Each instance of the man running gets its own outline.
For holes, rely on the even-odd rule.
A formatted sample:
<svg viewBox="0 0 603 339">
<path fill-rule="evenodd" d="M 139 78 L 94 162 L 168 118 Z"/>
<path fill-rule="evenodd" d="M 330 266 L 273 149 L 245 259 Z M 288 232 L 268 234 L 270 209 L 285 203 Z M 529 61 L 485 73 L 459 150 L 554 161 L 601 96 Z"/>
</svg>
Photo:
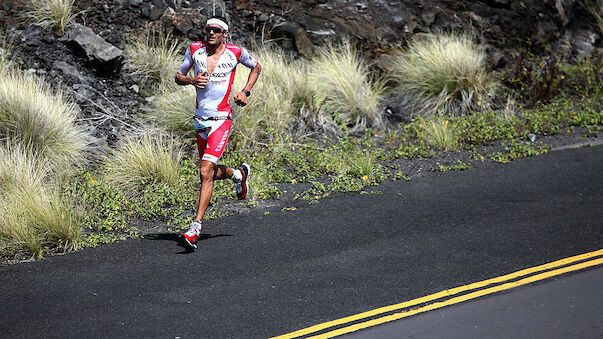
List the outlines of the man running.
<svg viewBox="0 0 603 339">
<path fill-rule="evenodd" d="M 196 249 L 202 225 L 203 218 L 211 198 L 214 180 L 230 179 L 235 183 L 238 199 L 244 199 L 248 191 L 248 182 L 250 174 L 250 166 L 244 163 L 237 169 L 217 164 L 224 150 L 229 134 L 232 122 L 229 99 L 235 75 L 236 66 L 240 63 L 251 69 L 247 82 L 243 89 L 234 95 L 235 103 L 241 106 L 245 106 L 251 91 L 261 72 L 261 66 L 244 48 L 224 42 L 229 30 L 225 17 L 211 17 L 206 24 L 207 40 L 196 42 L 190 45 L 186 52 L 183 62 L 176 73 L 175 80 L 178 85 L 193 85 L 196 89 L 196 106 L 194 120 L 198 150 L 201 159 L 200 168 L 201 183 L 195 220 L 191 224 L 189 230 L 181 235 L 184 245 L 191 250 Z M 194 67 L 194 76 L 187 76 L 188 71 Z"/>
</svg>

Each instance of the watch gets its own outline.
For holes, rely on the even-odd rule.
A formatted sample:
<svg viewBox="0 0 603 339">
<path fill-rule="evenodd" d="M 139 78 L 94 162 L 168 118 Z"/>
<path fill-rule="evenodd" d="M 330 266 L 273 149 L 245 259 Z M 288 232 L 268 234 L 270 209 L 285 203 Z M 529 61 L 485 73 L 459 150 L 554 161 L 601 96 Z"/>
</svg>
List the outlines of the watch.
<svg viewBox="0 0 603 339">
<path fill-rule="evenodd" d="M 245 93 L 248 98 L 251 94 L 250 91 L 243 89 L 242 88 L 241 92 Z"/>
</svg>

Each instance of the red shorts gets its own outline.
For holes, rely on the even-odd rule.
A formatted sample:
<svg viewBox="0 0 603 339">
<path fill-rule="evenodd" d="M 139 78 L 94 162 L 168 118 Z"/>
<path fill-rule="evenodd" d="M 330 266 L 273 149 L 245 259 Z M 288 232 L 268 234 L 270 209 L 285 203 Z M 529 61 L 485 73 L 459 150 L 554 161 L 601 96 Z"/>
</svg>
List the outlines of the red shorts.
<svg viewBox="0 0 603 339">
<path fill-rule="evenodd" d="M 200 125 L 196 120 L 195 123 L 197 144 L 199 153 L 201 160 L 207 160 L 217 164 L 223 153 L 226 143 L 228 139 L 232 123 L 232 120 L 228 119 L 229 120 L 215 120 L 203 121 L 203 126 L 198 126 Z"/>
</svg>

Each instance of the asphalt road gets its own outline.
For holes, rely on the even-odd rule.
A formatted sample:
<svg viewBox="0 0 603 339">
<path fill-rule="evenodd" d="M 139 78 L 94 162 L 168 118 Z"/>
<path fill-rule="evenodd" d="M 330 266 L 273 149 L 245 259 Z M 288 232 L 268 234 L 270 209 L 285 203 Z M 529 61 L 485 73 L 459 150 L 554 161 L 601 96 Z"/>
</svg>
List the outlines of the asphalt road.
<svg viewBox="0 0 603 339">
<path fill-rule="evenodd" d="M 341 339 L 363 339 L 420 338 L 424 339 L 509 338 L 541 338 L 545 339 L 560 338 L 603 338 L 603 267 L 548 280 L 534 286 L 525 286 L 518 289 L 446 308 L 440 309 L 413 317 L 369 328 L 365 330 L 342 336 Z"/>
<path fill-rule="evenodd" d="M 300 202 L 295 211 L 273 211 L 266 216 L 262 209 L 206 223 L 207 235 L 196 252 L 186 254 L 170 234 L 127 241 L 34 262 L 0 268 L 0 334 L 4 337 L 155 337 L 259 338 L 278 335 L 316 324 L 567 257 L 603 248 L 603 146 L 551 152 L 542 156 L 519 160 L 506 165 L 488 165 L 466 171 L 433 174 L 408 182 L 387 182 L 378 187 L 376 194 L 348 193 L 323 199 L 320 204 L 310 206 Z"/>
</svg>

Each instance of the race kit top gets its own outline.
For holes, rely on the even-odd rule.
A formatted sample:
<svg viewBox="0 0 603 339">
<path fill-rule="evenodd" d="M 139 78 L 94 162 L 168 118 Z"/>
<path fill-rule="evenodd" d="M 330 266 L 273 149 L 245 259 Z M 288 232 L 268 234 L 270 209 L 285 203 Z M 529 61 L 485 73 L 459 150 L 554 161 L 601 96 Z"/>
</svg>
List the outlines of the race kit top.
<svg viewBox="0 0 603 339">
<path fill-rule="evenodd" d="M 222 117 L 231 115 L 231 109 L 229 100 L 237 64 L 240 63 L 250 68 L 254 68 L 258 62 L 250 55 L 246 49 L 232 44 L 225 44 L 225 48 L 221 55 L 213 73 L 206 75 L 209 77 L 208 84 L 204 89 L 196 88 L 196 104 L 195 115 L 205 119 L 219 116 Z M 190 45 L 185 54 L 184 60 L 178 69 L 178 73 L 185 76 L 194 65 L 195 76 L 207 71 L 207 56 L 206 43 L 200 41 Z"/>
</svg>

